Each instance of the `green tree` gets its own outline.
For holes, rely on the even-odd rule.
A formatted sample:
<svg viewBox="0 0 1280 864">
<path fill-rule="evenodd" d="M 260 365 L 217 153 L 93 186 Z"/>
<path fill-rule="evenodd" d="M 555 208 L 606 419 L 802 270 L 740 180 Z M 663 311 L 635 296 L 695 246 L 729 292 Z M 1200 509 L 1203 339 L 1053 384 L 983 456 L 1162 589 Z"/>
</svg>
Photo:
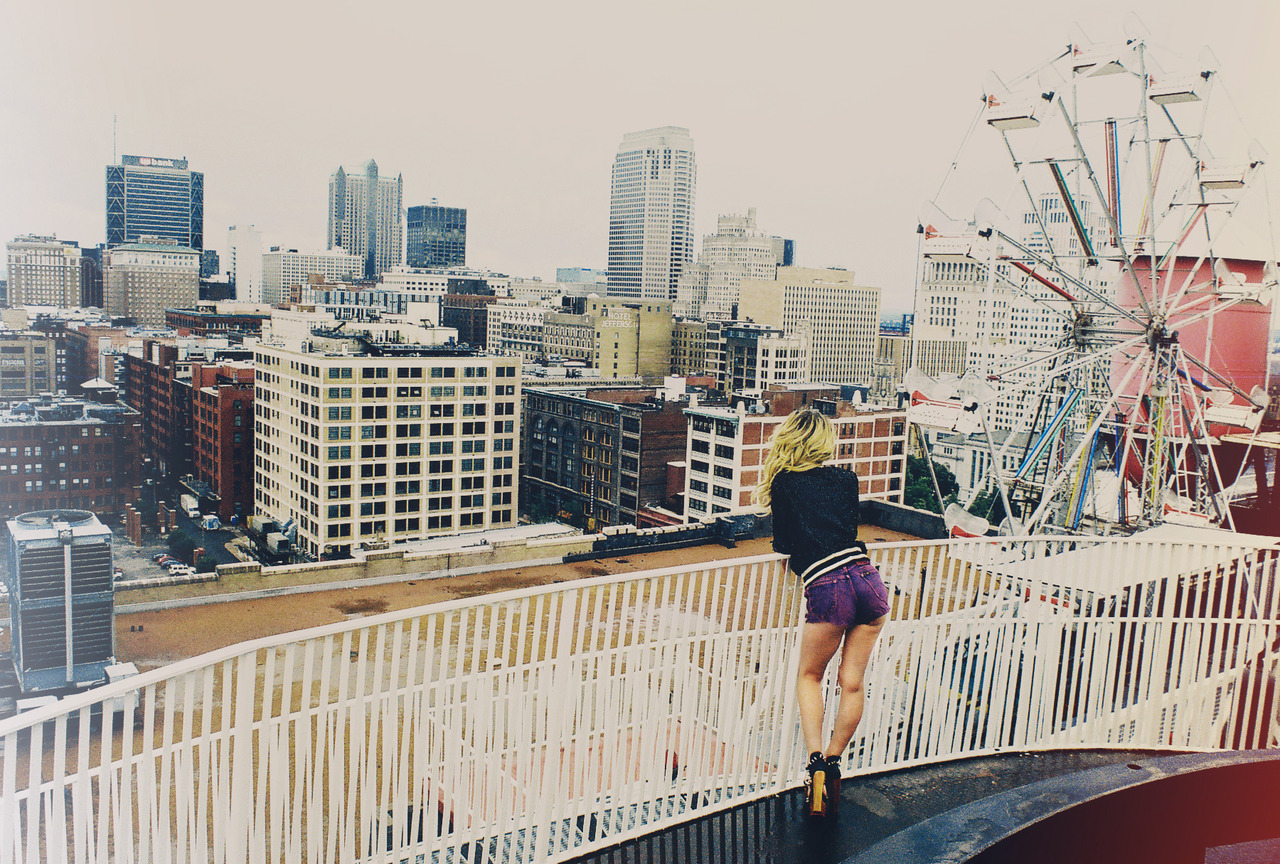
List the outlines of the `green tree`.
<svg viewBox="0 0 1280 864">
<path fill-rule="evenodd" d="M 907 482 L 903 500 L 909 506 L 938 513 L 942 512 L 926 460 L 922 457 L 908 456 L 907 463 Z M 959 485 L 954 475 L 946 466 L 934 461 L 933 466 L 939 488 L 945 501 L 953 500 L 959 489 Z"/>
<path fill-rule="evenodd" d="M 189 562 L 193 560 L 195 546 L 188 536 L 180 531 L 176 530 L 170 533 L 168 540 L 168 546 L 171 554 L 185 562 Z"/>
<path fill-rule="evenodd" d="M 211 555 L 206 553 L 200 556 L 196 564 L 196 571 L 202 573 L 215 572 L 217 565 L 217 560 Z"/>
</svg>

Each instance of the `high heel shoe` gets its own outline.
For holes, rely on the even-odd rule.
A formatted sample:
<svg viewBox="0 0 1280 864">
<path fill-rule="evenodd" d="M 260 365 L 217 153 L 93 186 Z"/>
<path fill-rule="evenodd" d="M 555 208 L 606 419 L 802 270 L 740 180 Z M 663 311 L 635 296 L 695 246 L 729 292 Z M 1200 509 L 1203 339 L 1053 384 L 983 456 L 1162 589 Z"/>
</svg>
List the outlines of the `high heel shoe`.
<svg viewBox="0 0 1280 864">
<path fill-rule="evenodd" d="M 828 815 L 835 815 L 838 809 L 840 798 L 841 773 L 840 766 L 841 756 L 828 756 L 825 760 L 825 782 Z"/>
<path fill-rule="evenodd" d="M 806 769 L 808 776 L 806 783 L 806 814 L 812 818 L 826 817 L 828 805 L 828 764 L 820 752 L 814 752 L 810 756 Z"/>
</svg>

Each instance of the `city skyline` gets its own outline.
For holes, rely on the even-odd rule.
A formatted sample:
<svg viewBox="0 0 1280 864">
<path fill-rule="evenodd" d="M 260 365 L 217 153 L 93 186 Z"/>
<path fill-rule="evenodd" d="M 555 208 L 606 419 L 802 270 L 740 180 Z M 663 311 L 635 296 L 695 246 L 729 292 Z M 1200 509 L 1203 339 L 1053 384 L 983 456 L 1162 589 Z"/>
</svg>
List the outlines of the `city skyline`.
<svg viewBox="0 0 1280 864">
<path fill-rule="evenodd" d="M 265 60 L 278 37 L 336 39 L 335 8 L 304 22 L 276 9 L 232 5 L 193 16 L 155 14 L 141 4 L 102 9 L 86 3 L 56 21 L 66 37 L 46 43 L 22 37 L 52 28 L 51 10 L 30 6 L 9 11 L 0 67 L 8 82 L 0 113 L 24 134 L 5 137 L 0 157 L 25 169 L 9 179 L 0 209 L 0 235 L 51 234 L 89 246 L 104 240 L 102 166 L 112 162 L 112 117 L 117 118 L 115 154 L 150 153 L 189 158 L 207 177 L 205 246 L 225 252 L 227 227 L 255 223 L 269 245 L 322 249 L 326 182 L 334 167 L 374 157 L 405 177 L 405 207 L 436 199 L 469 209 L 469 259 L 474 265 L 522 276 L 553 278 L 556 267 L 603 267 L 607 253 L 609 170 L 619 136 L 630 130 L 670 124 L 687 127 L 698 144 L 700 171 L 694 240 L 714 231 L 716 217 L 756 207 L 771 231 L 798 241 L 802 266 L 846 266 L 863 283 L 884 288 L 886 308 L 908 308 L 915 267 L 914 225 L 952 160 L 977 106 L 986 69 L 1012 79 L 1069 42 L 1074 20 L 1098 42 L 1122 35 L 1125 16 L 1093 1 L 1056 14 L 995 2 L 978 11 L 937 5 L 923 29 L 915 13 L 884 8 L 868 14 L 804 3 L 782 16 L 698 7 L 675 33 L 655 20 L 614 38 L 610 15 L 589 7 L 560 3 L 544 17 L 514 6 L 499 24 L 484 20 L 478 10 L 451 9 L 441 30 L 456 38 L 414 37 L 414 12 L 388 7 L 383 14 L 406 19 L 383 51 L 389 80 L 411 80 L 412 57 L 423 51 L 462 57 L 483 38 L 489 60 L 431 111 L 405 110 L 400 87 L 369 95 L 378 123 L 355 123 L 341 108 L 366 90 L 359 80 L 332 82 L 292 64 Z M 1214 49 L 1243 122 L 1269 152 L 1280 153 L 1280 119 L 1269 107 L 1269 89 L 1280 77 L 1280 58 L 1266 55 L 1267 36 L 1280 32 L 1280 12 L 1263 3 L 1240 0 L 1207 17 L 1199 4 L 1134 3 L 1155 44 L 1193 59 L 1205 42 Z M 641 73 L 619 59 L 650 43 L 692 59 Z M 240 65 L 186 60 L 214 47 L 256 59 Z"/>
</svg>

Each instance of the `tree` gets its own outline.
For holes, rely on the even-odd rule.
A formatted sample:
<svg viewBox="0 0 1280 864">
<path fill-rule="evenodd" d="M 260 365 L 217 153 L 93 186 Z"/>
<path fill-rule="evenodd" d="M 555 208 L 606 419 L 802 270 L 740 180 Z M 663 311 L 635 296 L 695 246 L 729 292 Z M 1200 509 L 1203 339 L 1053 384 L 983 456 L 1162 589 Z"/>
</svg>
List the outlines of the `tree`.
<svg viewBox="0 0 1280 864">
<path fill-rule="evenodd" d="M 202 573 L 215 572 L 217 565 L 217 560 L 211 555 L 206 553 L 200 556 L 196 564 L 196 571 Z"/>
<path fill-rule="evenodd" d="M 909 506 L 938 513 L 942 512 L 926 460 L 921 457 L 907 456 L 907 482 L 903 501 Z M 954 475 L 946 466 L 934 461 L 933 466 L 939 488 L 945 501 L 952 500 L 959 490 L 959 485 Z"/>
<path fill-rule="evenodd" d="M 192 561 L 195 549 L 195 545 L 188 536 L 179 530 L 176 530 L 170 533 L 168 540 L 168 546 L 171 554 L 183 561 Z"/>
</svg>

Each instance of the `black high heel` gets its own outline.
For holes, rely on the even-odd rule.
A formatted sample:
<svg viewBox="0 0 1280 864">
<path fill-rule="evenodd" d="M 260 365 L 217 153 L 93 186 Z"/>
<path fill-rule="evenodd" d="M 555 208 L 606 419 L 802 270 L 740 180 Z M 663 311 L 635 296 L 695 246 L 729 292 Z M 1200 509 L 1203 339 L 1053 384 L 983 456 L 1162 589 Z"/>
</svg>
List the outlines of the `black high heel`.
<svg viewBox="0 0 1280 864">
<path fill-rule="evenodd" d="M 840 798 L 841 773 L 840 766 L 841 756 L 830 756 L 825 758 L 825 780 L 827 804 L 827 809 L 830 815 L 835 815 L 838 809 Z"/>
<path fill-rule="evenodd" d="M 806 784 L 806 814 L 812 818 L 821 818 L 827 815 L 828 801 L 828 764 L 820 752 L 815 751 L 811 754 L 806 769 L 809 775 Z"/>
</svg>

